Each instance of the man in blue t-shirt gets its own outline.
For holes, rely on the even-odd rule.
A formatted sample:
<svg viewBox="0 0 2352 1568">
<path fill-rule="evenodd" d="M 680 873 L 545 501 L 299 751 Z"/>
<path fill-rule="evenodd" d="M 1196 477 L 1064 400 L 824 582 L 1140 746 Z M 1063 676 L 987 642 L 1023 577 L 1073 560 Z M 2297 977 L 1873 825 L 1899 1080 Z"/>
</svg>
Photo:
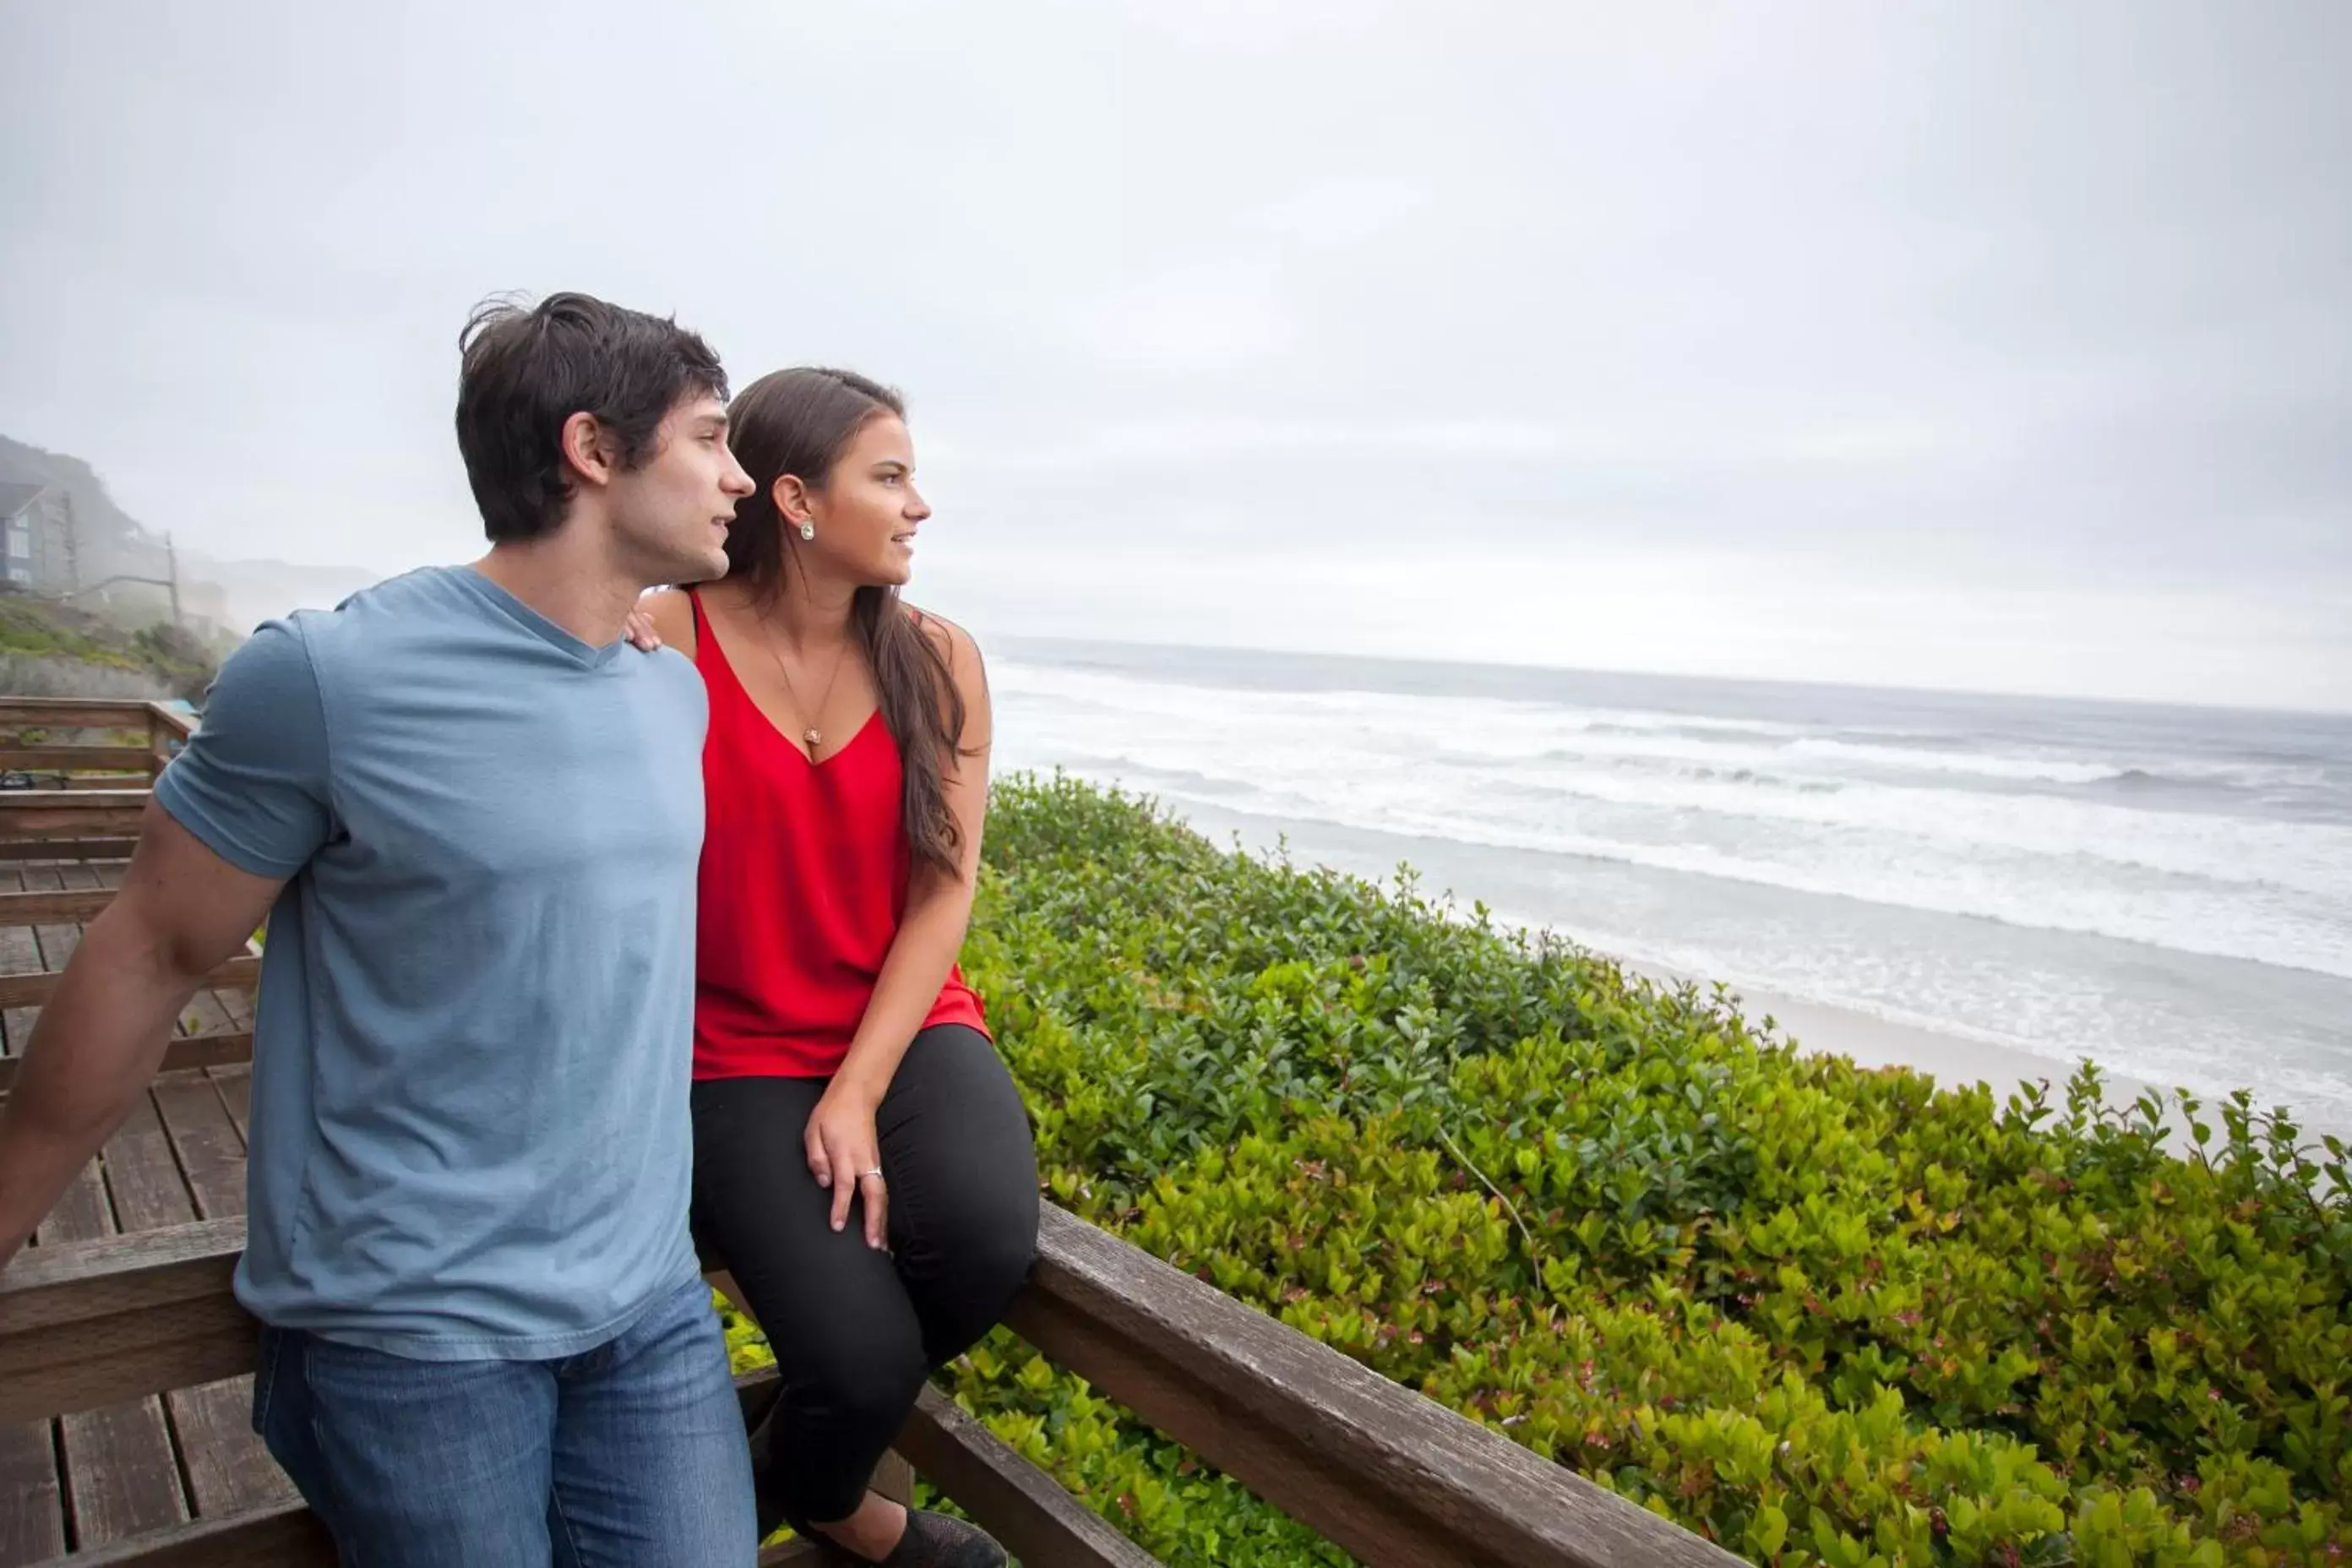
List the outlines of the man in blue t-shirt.
<svg viewBox="0 0 2352 1568">
<path fill-rule="evenodd" d="M 38 1022 L 0 1127 L 0 1267 L 144 1090 L 175 1017 L 203 977 L 268 921 L 255 1032 L 248 1236 L 236 1289 L 264 1327 L 254 1421 L 350 1561 L 381 1564 L 750 1564 L 757 1549 L 747 1448 L 722 1338 L 688 1238 L 690 1038 L 705 700 L 698 673 L 676 653 L 629 650 L 624 624 L 645 586 L 723 575 L 725 529 L 751 482 L 728 450 L 723 370 L 701 340 L 667 321 L 570 294 L 478 311 L 464 337 L 457 434 L 491 548 L 472 566 L 425 569 L 262 627 L 222 668 L 193 741 L 160 778 L 121 891 L 89 928 Z"/>
</svg>

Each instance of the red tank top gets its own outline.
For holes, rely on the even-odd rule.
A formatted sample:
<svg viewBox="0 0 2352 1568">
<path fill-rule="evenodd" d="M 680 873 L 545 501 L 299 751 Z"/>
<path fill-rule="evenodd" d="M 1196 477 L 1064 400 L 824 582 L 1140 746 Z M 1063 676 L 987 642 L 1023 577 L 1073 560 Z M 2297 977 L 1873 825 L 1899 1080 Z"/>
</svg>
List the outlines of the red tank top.
<svg viewBox="0 0 2352 1568">
<path fill-rule="evenodd" d="M 901 753 L 879 711 L 840 752 L 815 764 L 758 708 L 733 671 L 691 594 L 698 665 L 709 694 L 709 724 L 703 760 L 707 827 L 700 862 L 693 1077 L 698 1079 L 751 1076 L 822 1077 L 835 1072 L 852 1043 L 903 916 L 912 859 L 901 813 Z M 954 966 L 922 1026 L 958 1022 L 985 1032 L 982 1003 Z"/>
</svg>

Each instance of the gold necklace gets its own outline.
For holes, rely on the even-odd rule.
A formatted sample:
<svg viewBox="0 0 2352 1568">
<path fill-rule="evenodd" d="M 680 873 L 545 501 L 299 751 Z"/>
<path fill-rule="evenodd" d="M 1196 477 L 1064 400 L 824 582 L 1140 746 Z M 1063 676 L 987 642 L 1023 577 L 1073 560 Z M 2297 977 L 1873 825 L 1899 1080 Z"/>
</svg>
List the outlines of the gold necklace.
<svg viewBox="0 0 2352 1568">
<path fill-rule="evenodd" d="M 768 637 L 762 626 L 762 639 L 783 680 L 796 718 L 802 716 L 803 710 L 793 681 L 773 639 Z M 821 719 L 825 711 L 843 661 L 845 658 L 848 642 L 845 637 L 838 651 L 823 696 L 815 711 L 815 717 Z M 822 731 L 816 724 L 811 723 L 803 730 L 803 736 L 813 763 L 822 742 Z"/>
</svg>

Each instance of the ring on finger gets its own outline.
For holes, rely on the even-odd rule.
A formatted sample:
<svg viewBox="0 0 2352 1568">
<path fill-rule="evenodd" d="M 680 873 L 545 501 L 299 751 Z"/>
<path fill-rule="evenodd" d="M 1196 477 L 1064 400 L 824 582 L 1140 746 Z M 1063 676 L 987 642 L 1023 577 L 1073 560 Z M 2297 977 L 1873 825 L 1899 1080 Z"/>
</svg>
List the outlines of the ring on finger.
<svg viewBox="0 0 2352 1568">
<path fill-rule="evenodd" d="M 883 1173 L 878 1167 L 859 1173 L 859 1180 L 871 1179 L 884 1179 Z"/>
</svg>

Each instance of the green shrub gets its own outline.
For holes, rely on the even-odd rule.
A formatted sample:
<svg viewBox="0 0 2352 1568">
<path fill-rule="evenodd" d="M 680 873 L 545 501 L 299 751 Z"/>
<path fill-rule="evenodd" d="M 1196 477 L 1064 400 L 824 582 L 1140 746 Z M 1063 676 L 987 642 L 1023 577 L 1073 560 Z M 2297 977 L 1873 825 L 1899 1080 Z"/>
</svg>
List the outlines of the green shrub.
<svg viewBox="0 0 2352 1568">
<path fill-rule="evenodd" d="M 2339 1143 L 2307 1150 L 2288 1118 L 2226 1102 L 2218 1133 L 2189 1097 L 2111 1108 L 2087 1065 L 2062 1096 L 1941 1090 L 1916 1073 L 1799 1054 L 1739 1018 L 1719 993 L 1652 987 L 1599 957 L 1428 901 L 1405 873 L 1395 889 L 1221 851 L 1135 802 L 1060 778 L 999 784 L 967 965 L 1037 1122 L 1042 1178 L 1053 1199 L 1390 1376 L 1757 1561 L 1782 1563 L 2339 1563 L 2352 1544 L 2352 1184 Z M 941 1377 L 964 1405 L 1147 1547 L 1177 1564 L 1339 1563 L 1346 1560 L 1001 1333 Z M 2190 1156 L 2168 1151 L 2166 1118 L 2181 1118 Z"/>
</svg>

